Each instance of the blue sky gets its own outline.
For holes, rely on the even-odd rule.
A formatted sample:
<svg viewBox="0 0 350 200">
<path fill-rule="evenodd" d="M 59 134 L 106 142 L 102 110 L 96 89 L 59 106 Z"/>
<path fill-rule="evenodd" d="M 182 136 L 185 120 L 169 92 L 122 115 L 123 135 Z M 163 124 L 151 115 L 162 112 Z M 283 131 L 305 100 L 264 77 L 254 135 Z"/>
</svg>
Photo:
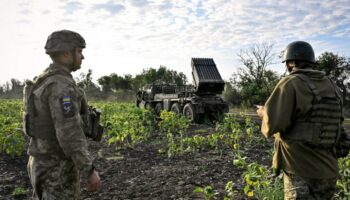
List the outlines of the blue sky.
<svg viewBox="0 0 350 200">
<path fill-rule="evenodd" d="M 235 71 L 242 66 L 239 62 L 237 54 L 242 50 L 246 50 L 255 44 L 265 42 L 274 45 L 273 52 L 277 55 L 283 50 L 288 43 L 297 40 L 306 40 L 314 47 L 317 56 L 326 51 L 337 53 L 342 56 L 350 57 L 350 0 L 253 0 L 247 1 L 239 0 L 175 0 L 171 1 L 159 0 L 98 0 L 0 0 L 0 23 L 2 27 L 0 34 L 0 57 L 1 63 L 0 85 L 13 78 L 21 80 L 31 79 L 49 65 L 50 59 L 44 52 L 44 47 L 47 37 L 51 32 L 62 29 L 67 29 L 79 32 L 87 40 L 87 47 L 84 52 L 86 58 L 83 62 L 82 69 L 74 73 L 75 77 L 91 68 L 95 79 L 115 72 L 120 75 L 141 73 L 142 69 L 163 65 L 171 69 L 184 72 L 191 83 L 191 72 L 190 61 L 191 57 L 213 57 L 223 78 L 228 80 Z M 275 64 L 269 68 L 279 72 L 285 71 L 276 56 Z"/>
</svg>

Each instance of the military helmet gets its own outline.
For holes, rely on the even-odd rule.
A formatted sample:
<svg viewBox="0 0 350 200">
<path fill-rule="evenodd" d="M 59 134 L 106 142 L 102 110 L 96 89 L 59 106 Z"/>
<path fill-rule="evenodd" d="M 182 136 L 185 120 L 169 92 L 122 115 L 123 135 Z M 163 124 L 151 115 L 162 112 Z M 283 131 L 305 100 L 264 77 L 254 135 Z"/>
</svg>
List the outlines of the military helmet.
<svg viewBox="0 0 350 200">
<path fill-rule="evenodd" d="M 65 51 L 69 51 L 73 50 L 78 47 L 83 48 L 87 47 L 84 38 L 79 34 L 75 32 L 68 30 L 59 30 L 61 31 L 56 31 L 49 35 L 45 46 L 46 53 L 49 54 L 55 52 Z"/>
<path fill-rule="evenodd" d="M 315 63 L 315 55 L 312 47 L 309 43 L 302 41 L 296 41 L 289 44 L 284 51 L 283 59 L 282 62 L 291 61 L 289 60 L 296 61 L 304 61 L 312 63 Z"/>
</svg>

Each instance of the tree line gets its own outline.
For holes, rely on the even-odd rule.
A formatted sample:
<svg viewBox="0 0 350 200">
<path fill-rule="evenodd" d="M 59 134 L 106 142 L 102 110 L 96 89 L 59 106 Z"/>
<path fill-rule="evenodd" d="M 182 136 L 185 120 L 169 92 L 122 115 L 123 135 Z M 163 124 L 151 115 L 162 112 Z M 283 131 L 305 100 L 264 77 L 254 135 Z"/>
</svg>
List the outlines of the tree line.
<svg viewBox="0 0 350 200">
<path fill-rule="evenodd" d="M 273 46 L 266 43 L 253 45 L 249 50 L 241 50 L 238 56 L 240 62 L 242 63 L 243 67 L 239 68 L 237 72 L 233 74 L 229 81 L 227 82 L 224 97 L 226 101 L 233 105 L 248 107 L 250 107 L 256 104 L 263 104 L 267 99 L 280 79 L 288 74 L 285 66 L 280 66 L 285 68 L 285 73 L 280 74 L 267 68 L 268 66 L 272 65 L 277 57 L 281 58 L 283 51 L 278 56 L 272 52 Z M 350 109 L 350 58 L 331 52 L 324 52 L 316 59 L 317 63 L 314 70 L 319 70 L 325 72 L 325 74 L 331 78 L 341 90 L 343 98 L 343 104 L 348 114 Z"/>
<path fill-rule="evenodd" d="M 222 97 L 232 106 L 239 106 L 250 107 L 256 104 L 263 104 L 267 99 L 276 84 L 287 73 L 280 74 L 268 68 L 269 66 L 273 65 L 275 61 L 279 56 L 272 51 L 273 45 L 265 43 L 253 45 L 251 48 L 239 51 L 237 57 L 242 65 L 231 77 L 226 83 L 226 87 Z M 165 83 L 181 85 L 188 84 L 188 79 L 184 73 L 168 69 L 165 65 L 158 68 L 151 68 L 145 69 L 139 74 L 135 76 L 129 75 L 120 76 L 114 73 L 97 78 L 97 83 L 93 83 L 93 72 L 90 68 L 87 73 L 82 73 L 76 79 L 77 85 L 84 89 L 89 100 L 128 101 L 134 100 L 136 91 L 147 84 L 155 83 Z M 316 69 L 323 71 L 339 86 L 343 94 L 344 107 L 349 107 L 350 103 L 350 58 L 330 52 L 323 52 L 317 59 Z M 16 79 L 12 79 L 0 87 L 0 98 L 22 98 L 22 94 L 24 83 Z"/>
<path fill-rule="evenodd" d="M 77 77 L 75 79 L 77 85 L 85 91 L 86 95 L 89 100 L 107 100 L 111 101 L 115 100 L 122 101 L 129 101 L 134 100 L 136 92 L 138 91 L 138 89 L 144 86 L 155 82 L 160 83 L 165 83 L 181 85 L 185 85 L 188 81 L 186 76 L 184 73 L 171 70 L 164 66 L 160 66 L 159 68 L 151 68 L 145 69 L 139 74 L 134 77 L 128 74 L 123 76 L 113 73 L 112 74 L 103 76 L 97 79 L 97 84 L 93 80 L 93 72 L 90 68 L 87 73 L 82 73 Z M 9 99 L 15 98 L 19 99 L 23 97 L 23 90 L 25 83 L 25 81 L 22 82 L 16 79 L 11 79 L 11 80 L 0 86 L 0 98 L 4 98 Z"/>
</svg>

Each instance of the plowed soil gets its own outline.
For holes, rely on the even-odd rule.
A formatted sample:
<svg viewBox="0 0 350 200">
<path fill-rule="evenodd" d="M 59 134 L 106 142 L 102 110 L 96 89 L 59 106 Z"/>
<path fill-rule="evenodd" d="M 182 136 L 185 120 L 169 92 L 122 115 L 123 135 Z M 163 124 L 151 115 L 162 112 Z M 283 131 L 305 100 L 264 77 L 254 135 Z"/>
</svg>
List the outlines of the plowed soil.
<svg viewBox="0 0 350 200">
<path fill-rule="evenodd" d="M 166 200 L 171 199 L 205 199 L 203 194 L 194 193 L 193 190 L 198 186 L 203 187 L 211 185 L 217 194 L 214 199 L 223 199 L 225 186 L 228 181 L 234 181 L 234 190 L 237 190 L 236 199 L 247 199 L 243 192 L 242 177 L 241 179 L 242 170 L 237 168 L 232 164 L 233 158 L 232 151 L 228 148 L 219 152 L 208 150 L 180 155 L 169 159 L 165 153 L 159 153 L 159 149 L 165 148 L 163 139 L 156 132 L 149 141 L 136 145 L 132 148 L 123 147 L 118 149 L 114 146 L 109 146 L 105 140 L 99 143 L 90 141 L 90 151 L 94 159 L 94 162 L 100 174 L 102 182 L 102 188 L 97 192 L 88 194 L 82 186 L 81 193 L 82 199 L 100 200 L 123 199 L 162 199 Z M 5 154 L 0 154 L 0 199 L 30 199 L 32 191 L 28 176 L 26 170 L 26 166 L 28 158 L 26 155 L 15 158 L 11 158 Z M 244 154 L 248 157 L 247 161 L 250 162 L 256 161 L 269 167 L 271 160 L 268 152 L 272 150 L 272 141 L 264 144 L 256 144 L 247 148 Z M 192 125 L 191 130 L 201 129 L 205 129 L 207 134 L 215 130 L 210 126 L 204 125 Z M 13 195 L 15 188 L 22 188 L 26 190 L 23 194 L 17 195 Z"/>
</svg>

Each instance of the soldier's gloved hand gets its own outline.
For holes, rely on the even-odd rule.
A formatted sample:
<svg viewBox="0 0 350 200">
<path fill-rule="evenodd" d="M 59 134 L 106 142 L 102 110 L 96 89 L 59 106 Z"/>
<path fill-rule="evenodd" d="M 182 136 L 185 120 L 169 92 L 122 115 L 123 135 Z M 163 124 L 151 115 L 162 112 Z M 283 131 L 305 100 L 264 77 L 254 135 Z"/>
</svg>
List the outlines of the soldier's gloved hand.
<svg viewBox="0 0 350 200">
<path fill-rule="evenodd" d="M 100 178 L 98 172 L 94 170 L 93 171 L 88 178 L 86 186 L 86 190 L 89 192 L 94 192 L 98 190 L 101 184 Z"/>
</svg>

